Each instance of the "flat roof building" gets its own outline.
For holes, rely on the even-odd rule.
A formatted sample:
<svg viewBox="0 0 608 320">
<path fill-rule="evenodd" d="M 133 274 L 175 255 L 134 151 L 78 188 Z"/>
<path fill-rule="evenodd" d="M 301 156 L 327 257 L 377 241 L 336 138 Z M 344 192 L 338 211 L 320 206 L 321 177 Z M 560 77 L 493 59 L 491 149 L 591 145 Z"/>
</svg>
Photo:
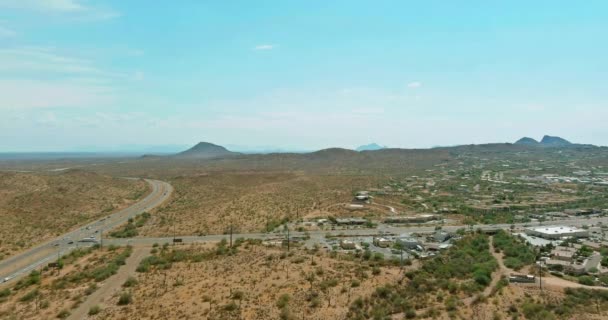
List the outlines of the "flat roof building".
<svg viewBox="0 0 608 320">
<path fill-rule="evenodd" d="M 546 239 L 560 239 L 573 237 L 574 238 L 585 238 L 589 237 L 589 231 L 575 227 L 565 226 L 543 226 L 539 227 L 529 228 L 525 231 L 527 235 L 534 236 Z"/>
</svg>

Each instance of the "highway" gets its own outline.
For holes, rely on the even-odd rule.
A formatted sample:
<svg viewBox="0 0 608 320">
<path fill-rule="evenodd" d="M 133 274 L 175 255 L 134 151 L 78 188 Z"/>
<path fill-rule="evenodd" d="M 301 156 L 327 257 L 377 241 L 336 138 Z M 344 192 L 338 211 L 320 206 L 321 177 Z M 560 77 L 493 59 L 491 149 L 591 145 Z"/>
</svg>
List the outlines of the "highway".
<svg viewBox="0 0 608 320">
<path fill-rule="evenodd" d="M 152 187 L 151 193 L 142 200 L 131 206 L 101 219 L 80 227 L 52 240 L 37 246 L 0 262 L 0 278 L 5 282 L 12 282 L 27 274 L 36 268 L 57 260 L 58 257 L 66 254 L 78 247 L 89 246 L 100 242 L 102 233 L 126 223 L 128 219 L 162 204 L 173 193 L 173 187 L 166 182 L 145 179 Z M 329 234 L 341 237 L 359 237 L 370 236 L 399 235 L 405 233 L 429 233 L 434 232 L 437 224 L 423 224 L 415 226 L 405 226 L 399 227 L 381 224 L 377 227 L 369 229 L 361 228 L 356 228 L 302 232 L 290 231 L 291 238 L 310 236 L 310 240 L 306 241 L 307 245 L 318 244 L 323 244 L 325 236 Z M 443 225 L 442 230 L 454 232 L 460 228 L 489 231 L 501 229 L 508 230 L 512 228 L 519 229 L 526 227 L 546 225 L 564 225 L 573 226 L 594 225 L 599 223 L 608 224 L 608 217 L 574 217 L 565 219 L 557 219 L 541 223 L 534 222 L 510 224 L 478 225 L 469 226 L 459 225 Z M 167 243 L 173 243 L 174 237 L 150 237 L 140 238 L 119 239 L 115 238 L 103 239 L 103 245 L 117 245 L 150 246 L 156 243 L 161 245 Z M 201 236 L 177 235 L 182 243 L 196 243 L 213 242 L 230 239 L 227 234 Z M 285 235 L 282 231 L 272 233 L 251 233 L 233 234 L 233 239 L 241 238 L 267 240 L 284 239 Z"/>
<path fill-rule="evenodd" d="M 36 268 L 57 260 L 59 256 L 63 256 L 78 247 L 89 246 L 99 242 L 104 231 L 113 229 L 127 222 L 129 218 L 133 218 L 137 215 L 161 205 L 167 199 L 168 199 L 173 191 L 173 187 L 169 184 L 162 181 L 145 179 L 145 181 L 150 184 L 152 190 L 145 198 L 129 207 L 107 216 L 101 219 L 80 227 L 51 240 L 4 260 L 0 261 L 0 279 L 4 282 L 12 282 L 29 273 Z"/>
</svg>

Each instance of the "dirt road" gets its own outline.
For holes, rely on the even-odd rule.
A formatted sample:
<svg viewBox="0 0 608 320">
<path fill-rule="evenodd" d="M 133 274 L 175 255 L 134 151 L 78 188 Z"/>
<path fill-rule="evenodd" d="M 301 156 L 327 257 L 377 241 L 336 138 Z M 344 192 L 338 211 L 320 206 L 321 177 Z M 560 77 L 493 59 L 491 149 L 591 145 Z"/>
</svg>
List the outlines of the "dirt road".
<svg viewBox="0 0 608 320">
<path fill-rule="evenodd" d="M 135 271 L 141 260 L 150 254 L 150 248 L 134 248 L 134 250 L 130 257 L 126 260 L 126 264 L 120 268 L 117 274 L 111 277 L 104 282 L 101 287 L 92 294 L 70 315 L 69 320 L 79 320 L 88 318 L 88 313 L 92 306 L 98 305 L 103 308 L 103 304 L 113 297 L 113 295 L 122 291 L 122 284 L 131 276 L 135 276 Z"/>
</svg>

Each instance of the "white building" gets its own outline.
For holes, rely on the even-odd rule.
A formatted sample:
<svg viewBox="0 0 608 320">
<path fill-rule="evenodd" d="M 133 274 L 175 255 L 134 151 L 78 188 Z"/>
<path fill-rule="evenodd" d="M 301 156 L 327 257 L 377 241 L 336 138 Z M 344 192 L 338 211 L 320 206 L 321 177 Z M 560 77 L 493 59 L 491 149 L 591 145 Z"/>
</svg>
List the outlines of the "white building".
<svg viewBox="0 0 608 320">
<path fill-rule="evenodd" d="M 542 226 L 540 227 L 529 228 L 525 230 L 527 235 L 534 236 L 546 239 L 560 239 L 572 237 L 577 238 L 585 238 L 589 237 L 589 231 L 575 227 L 563 226 Z"/>
</svg>

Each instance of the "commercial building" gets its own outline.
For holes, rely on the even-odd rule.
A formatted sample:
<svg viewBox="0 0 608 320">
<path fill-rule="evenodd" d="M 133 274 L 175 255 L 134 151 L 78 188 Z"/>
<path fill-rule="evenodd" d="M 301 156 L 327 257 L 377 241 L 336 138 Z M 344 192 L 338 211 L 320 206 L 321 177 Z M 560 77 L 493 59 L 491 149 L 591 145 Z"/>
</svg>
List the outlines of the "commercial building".
<svg viewBox="0 0 608 320">
<path fill-rule="evenodd" d="M 439 216 L 432 214 L 419 214 L 421 215 L 407 216 L 402 216 L 388 217 L 383 221 L 386 223 L 390 223 L 388 224 L 395 223 L 422 223 L 437 220 L 439 220 Z"/>
<path fill-rule="evenodd" d="M 543 226 L 541 227 L 528 228 L 525 231 L 527 235 L 534 236 L 546 239 L 552 239 L 552 240 L 568 238 L 585 238 L 589 237 L 589 231 L 575 227 L 563 226 Z"/>
</svg>

